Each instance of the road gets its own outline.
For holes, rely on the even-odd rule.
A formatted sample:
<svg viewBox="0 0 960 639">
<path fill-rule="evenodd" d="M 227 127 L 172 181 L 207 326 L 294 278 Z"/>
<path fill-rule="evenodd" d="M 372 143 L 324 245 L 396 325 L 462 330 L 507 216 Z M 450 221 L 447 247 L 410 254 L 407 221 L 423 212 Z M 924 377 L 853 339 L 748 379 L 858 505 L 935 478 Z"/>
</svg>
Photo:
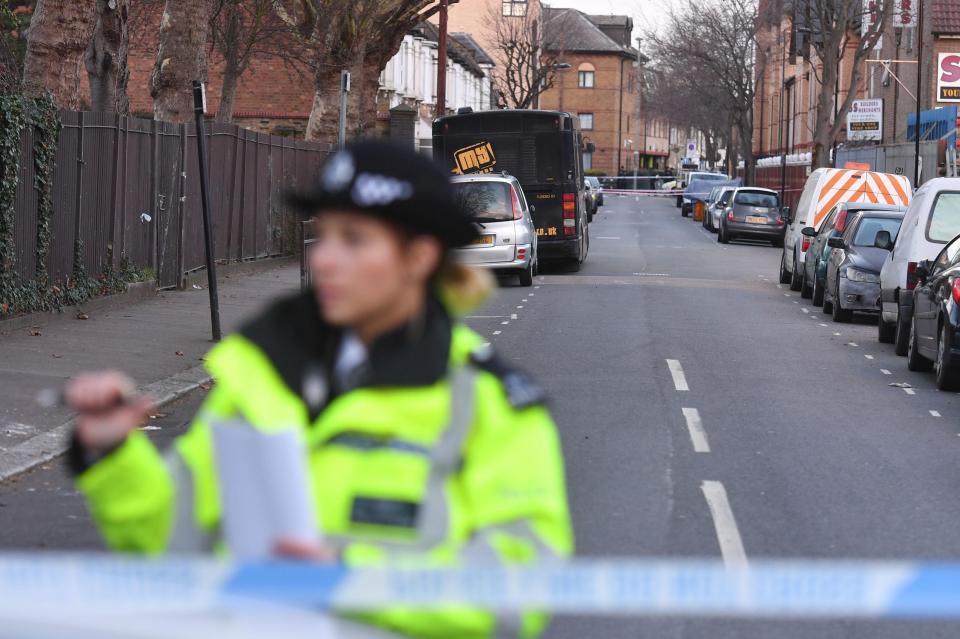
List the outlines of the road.
<svg viewBox="0 0 960 639">
<path fill-rule="evenodd" d="M 592 245 L 588 262 L 579 274 L 551 270 L 526 289 L 507 279 L 493 302 L 467 320 L 506 356 L 534 374 L 547 389 L 563 441 L 578 551 L 581 556 L 721 557 L 731 565 L 766 557 L 948 559 L 960 558 L 960 395 L 935 391 L 931 376 L 907 372 L 904 360 L 876 341 L 876 327 L 864 318 L 852 324 L 836 324 L 776 281 L 780 249 L 749 243 L 720 244 L 697 224 L 681 217 L 670 199 L 610 197 L 591 227 Z M 960 625 L 947 623 L 684 620 L 679 619 L 609 620 L 561 618 L 553 624 L 548 637 L 660 638 L 808 637 L 829 638 L 957 637 Z M 98 542 L 62 468 L 55 464 L 0 487 L 0 547 L 95 547 Z M 189 398 L 152 422 L 161 439 L 177 433 L 195 410 L 198 398 Z M 910 389 L 889 386 L 904 381 Z"/>
</svg>

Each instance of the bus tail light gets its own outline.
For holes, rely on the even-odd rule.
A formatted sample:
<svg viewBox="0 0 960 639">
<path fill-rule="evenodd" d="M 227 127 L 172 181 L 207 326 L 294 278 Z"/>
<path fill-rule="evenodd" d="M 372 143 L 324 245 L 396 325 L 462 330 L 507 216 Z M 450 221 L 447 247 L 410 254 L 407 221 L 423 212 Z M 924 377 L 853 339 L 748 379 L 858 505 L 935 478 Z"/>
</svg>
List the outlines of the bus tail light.
<svg viewBox="0 0 960 639">
<path fill-rule="evenodd" d="M 572 193 L 567 193 L 563 195 L 562 211 L 564 234 L 566 236 L 572 236 L 576 235 L 576 195 Z"/>
</svg>

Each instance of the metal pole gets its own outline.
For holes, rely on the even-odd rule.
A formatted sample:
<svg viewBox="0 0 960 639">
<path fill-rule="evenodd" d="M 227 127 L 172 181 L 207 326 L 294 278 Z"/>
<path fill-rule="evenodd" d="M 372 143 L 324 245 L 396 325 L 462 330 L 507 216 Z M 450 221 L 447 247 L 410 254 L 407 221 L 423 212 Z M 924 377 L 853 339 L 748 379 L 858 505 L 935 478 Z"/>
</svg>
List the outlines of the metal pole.
<svg viewBox="0 0 960 639">
<path fill-rule="evenodd" d="M 437 93 L 436 117 L 442 117 L 446 112 L 446 86 L 447 64 L 448 10 L 449 0 L 440 0 L 439 25 Z"/>
<path fill-rule="evenodd" d="M 916 94 L 915 144 L 915 155 L 914 188 L 919 188 L 920 184 L 920 173 L 921 169 L 920 164 L 920 144 L 922 95 L 923 91 L 922 84 L 922 56 L 924 27 L 923 0 L 919 0 L 918 5 L 917 73 Z"/>
<path fill-rule="evenodd" d="M 195 118 L 201 195 L 202 215 L 204 231 L 205 253 L 211 316 L 212 337 L 214 341 L 219 341 L 222 335 L 221 330 L 213 241 L 213 233 L 210 215 L 210 207 L 208 181 L 208 167 L 204 133 L 204 115 L 206 104 L 204 84 L 196 79 L 193 83 L 194 108 Z"/>
<path fill-rule="evenodd" d="M 341 70 L 341 77 L 340 103 L 339 118 L 339 135 L 338 140 L 340 149 L 344 148 L 346 144 L 346 133 L 347 115 L 349 95 L 351 88 L 351 77 L 350 72 L 346 70 Z"/>
<path fill-rule="evenodd" d="M 783 138 L 783 134 L 782 130 L 784 117 L 783 113 L 785 101 L 784 99 L 785 89 L 785 72 L 786 44 L 781 31 L 780 35 L 781 45 L 781 76 L 780 99 L 780 129 L 781 142 Z M 781 206 L 784 206 L 785 198 L 786 160 L 786 149 L 781 147 L 781 177 L 780 200 Z"/>
</svg>

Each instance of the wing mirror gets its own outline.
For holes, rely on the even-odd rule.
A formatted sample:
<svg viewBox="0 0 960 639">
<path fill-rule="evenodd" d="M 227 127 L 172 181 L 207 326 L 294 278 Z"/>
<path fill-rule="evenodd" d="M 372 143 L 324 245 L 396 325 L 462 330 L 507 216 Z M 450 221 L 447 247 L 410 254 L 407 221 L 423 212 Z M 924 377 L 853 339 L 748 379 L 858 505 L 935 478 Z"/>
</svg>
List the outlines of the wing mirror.
<svg viewBox="0 0 960 639">
<path fill-rule="evenodd" d="M 894 243 L 890 231 L 882 230 L 877 233 L 875 238 L 874 247 L 890 251 L 894 248 Z"/>
<path fill-rule="evenodd" d="M 529 210 L 531 214 L 535 213 L 536 209 L 536 208 L 533 204 L 529 205 Z"/>
<path fill-rule="evenodd" d="M 793 211 L 792 211 L 791 207 L 783 207 L 781 210 L 781 217 L 791 223 L 794 221 Z"/>
<path fill-rule="evenodd" d="M 843 249 L 847 247 L 841 237 L 830 237 L 828 240 L 828 245 L 830 248 Z"/>
<path fill-rule="evenodd" d="M 801 234 L 808 237 L 816 237 L 817 231 L 812 227 L 805 227 L 801 230 Z"/>
<path fill-rule="evenodd" d="M 931 261 L 927 260 L 923 260 L 918 262 L 915 271 L 917 279 L 921 282 L 926 280 L 929 276 L 931 271 L 932 266 Z"/>
</svg>

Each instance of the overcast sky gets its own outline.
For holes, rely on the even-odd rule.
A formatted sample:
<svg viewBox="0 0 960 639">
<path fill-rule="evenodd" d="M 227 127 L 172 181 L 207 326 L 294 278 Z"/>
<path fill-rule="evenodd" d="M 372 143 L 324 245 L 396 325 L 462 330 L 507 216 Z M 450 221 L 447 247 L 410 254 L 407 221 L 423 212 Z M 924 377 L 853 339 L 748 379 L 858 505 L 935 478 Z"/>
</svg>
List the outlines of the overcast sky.
<svg viewBox="0 0 960 639">
<path fill-rule="evenodd" d="M 634 39 L 640 36 L 643 29 L 659 27 L 662 9 L 665 4 L 679 4 L 680 0 L 545 0 L 546 4 L 555 7 L 563 7 L 574 8 L 590 14 L 620 14 L 633 16 L 635 25 Z"/>
</svg>

